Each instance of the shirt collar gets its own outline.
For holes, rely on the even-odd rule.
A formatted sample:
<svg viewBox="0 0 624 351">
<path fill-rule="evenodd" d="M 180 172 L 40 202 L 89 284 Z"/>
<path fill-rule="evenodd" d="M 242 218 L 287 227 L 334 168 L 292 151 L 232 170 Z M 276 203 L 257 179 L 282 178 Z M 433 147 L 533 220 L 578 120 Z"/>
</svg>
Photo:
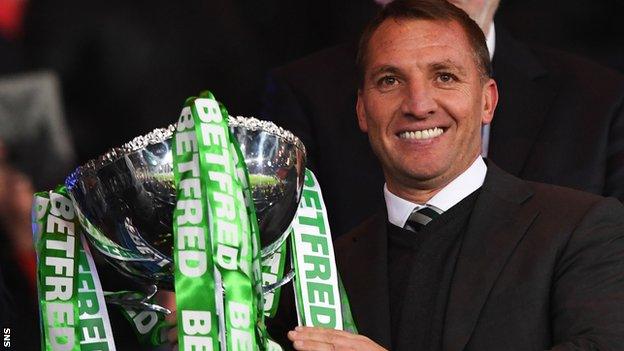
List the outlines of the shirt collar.
<svg viewBox="0 0 624 351">
<path fill-rule="evenodd" d="M 490 26 L 489 31 L 487 36 L 486 39 L 486 44 L 489 52 L 490 58 L 490 60 L 492 60 L 494 55 L 495 47 L 495 36 L 496 38 L 495 32 L 495 28 L 493 20 Z"/>
<path fill-rule="evenodd" d="M 435 207 L 443 211 L 447 211 L 466 197 L 482 186 L 487 172 L 487 167 L 481 156 L 478 156 L 470 167 L 448 184 L 425 204 L 416 204 L 402 198 L 392 193 L 388 190 L 387 185 L 384 185 L 384 194 L 389 222 L 399 227 L 403 227 L 409 216 L 414 209 L 419 209 L 427 205 Z"/>
</svg>

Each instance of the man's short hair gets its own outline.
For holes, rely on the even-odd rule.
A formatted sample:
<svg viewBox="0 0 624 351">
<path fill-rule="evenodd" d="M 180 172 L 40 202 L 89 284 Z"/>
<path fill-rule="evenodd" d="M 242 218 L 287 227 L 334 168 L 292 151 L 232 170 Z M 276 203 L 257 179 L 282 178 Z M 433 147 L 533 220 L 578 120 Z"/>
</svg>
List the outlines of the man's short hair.
<svg viewBox="0 0 624 351">
<path fill-rule="evenodd" d="M 383 7 L 372 21 L 367 26 L 362 33 L 359 44 L 356 60 L 359 75 L 360 87 L 364 82 L 365 68 L 366 64 L 368 45 L 373 34 L 386 19 L 405 20 L 426 20 L 452 22 L 457 22 L 463 29 L 473 50 L 475 61 L 483 78 L 488 78 L 492 77 L 492 71 L 491 62 L 484 34 L 480 28 L 464 11 L 445 0 L 396 0 Z"/>
</svg>

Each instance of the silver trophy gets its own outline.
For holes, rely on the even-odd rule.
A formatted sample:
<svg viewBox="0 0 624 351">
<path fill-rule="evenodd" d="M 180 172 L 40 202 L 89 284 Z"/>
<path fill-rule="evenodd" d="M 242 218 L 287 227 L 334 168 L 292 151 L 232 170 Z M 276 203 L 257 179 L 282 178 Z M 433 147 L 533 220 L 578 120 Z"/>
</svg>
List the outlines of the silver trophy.
<svg viewBox="0 0 624 351">
<path fill-rule="evenodd" d="M 175 128 L 171 126 L 136 138 L 120 148 L 113 149 L 101 157 L 80 167 L 66 179 L 66 185 L 90 244 L 122 273 L 149 286 L 151 293 L 155 292 L 156 286 L 171 290 L 173 286 L 172 235 L 172 216 L 176 201 L 176 192 L 174 187 L 172 155 L 172 139 Z M 229 116 L 228 125 L 239 143 L 249 172 L 252 192 L 260 228 L 263 256 L 270 255 L 286 238 L 290 224 L 297 210 L 303 185 L 306 158 L 304 146 L 296 136 L 270 122 L 250 118 Z M 291 274 L 283 281 L 264 289 L 269 290 L 284 283 Z"/>
</svg>

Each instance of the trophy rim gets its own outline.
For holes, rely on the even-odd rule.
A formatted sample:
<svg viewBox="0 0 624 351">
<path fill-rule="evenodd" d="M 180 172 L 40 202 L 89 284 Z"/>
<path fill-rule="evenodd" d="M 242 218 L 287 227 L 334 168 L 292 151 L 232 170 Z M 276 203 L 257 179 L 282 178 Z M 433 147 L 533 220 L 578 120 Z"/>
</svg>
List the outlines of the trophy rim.
<svg viewBox="0 0 624 351">
<path fill-rule="evenodd" d="M 138 151 L 148 146 L 161 143 L 173 137 L 176 129 L 175 124 L 171 124 L 165 128 L 156 128 L 146 134 L 135 137 L 130 141 L 125 143 L 120 147 L 114 147 L 110 149 L 104 154 L 96 158 L 90 160 L 75 169 L 65 180 L 65 184 L 70 191 L 85 171 L 96 172 L 122 158 Z M 252 117 L 236 116 L 228 116 L 228 127 L 242 127 L 248 130 L 255 131 L 260 130 L 284 140 L 293 145 L 301 151 L 305 159 L 307 159 L 305 146 L 298 137 L 288 130 L 278 126 L 273 122 Z"/>
</svg>

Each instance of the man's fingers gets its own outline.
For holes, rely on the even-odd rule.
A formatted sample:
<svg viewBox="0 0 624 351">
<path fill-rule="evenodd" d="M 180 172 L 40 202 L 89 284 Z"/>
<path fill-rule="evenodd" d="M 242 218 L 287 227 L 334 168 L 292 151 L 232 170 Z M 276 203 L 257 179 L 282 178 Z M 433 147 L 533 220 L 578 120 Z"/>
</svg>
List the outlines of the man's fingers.
<svg viewBox="0 0 624 351">
<path fill-rule="evenodd" d="M 321 328 L 319 327 L 309 327 L 297 326 L 294 331 L 298 334 L 301 334 L 301 338 L 314 340 L 326 342 L 334 342 L 334 340 L 341 340 L 339 339 L 351 340 L 357 338 L 357 335 L 341 330 Z"/>
<path fill-rule="evenodd" d="M 348 338 L 352 338 L 357 337 L 357 334 L 354 334 L 343 330 L 323 328 L 321 327 L 314 327 L 300 326 L 295 327 L 295 331 L 301 332 L 324 333 L 329 333 L 334 335 Z"/>
<path fill-rule="evenodd" d="M 298 340 L 293 342 L 293 346 L 295 350 L 302 351 L 336 351 L 336 348 L 331 344 L 310 340 Z"/>
<path fill-rule="evenodd" d="M 319 328 L 303 327 L 299 327 L 288 333 L 288 338 L 294 342 L 300 341 L 307 345 L 312 341 L 316 346 L 316 343 L 329 344 L 330 346 L 343 347 L 348 347 L 352 345 L 355 340 L 354 340 L 357 336 L 353 334 L 339 330 Z"/>
<path fill-rule="evenodd" d="M 365 336 L 354 334 L 344 331 L 339 330 L 314 327 L 298 327 L 287 333 L 288 338 L 293 342 L 293 346 L 296 350 L 335 351 L 357 350 L 376 351 L 384 351 L 386 350 Z"/>
</svg>

